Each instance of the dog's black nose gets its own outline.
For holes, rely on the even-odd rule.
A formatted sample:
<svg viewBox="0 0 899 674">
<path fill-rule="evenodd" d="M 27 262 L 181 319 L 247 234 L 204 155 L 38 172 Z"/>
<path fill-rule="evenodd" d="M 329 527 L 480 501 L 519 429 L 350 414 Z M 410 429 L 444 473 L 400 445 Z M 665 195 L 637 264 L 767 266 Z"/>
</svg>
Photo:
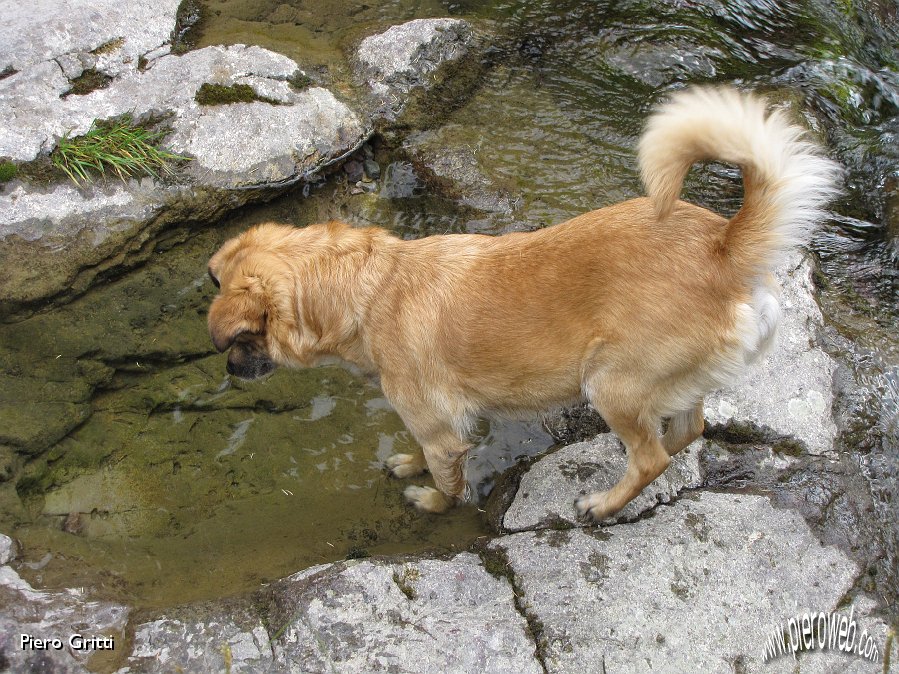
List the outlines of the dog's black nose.
<svg viewBox="0 0 899 674">
<path fill-rule="evenodd" d="M 229 360 L 226 365 L 226 370 L 228 374 L 235 374 L 235 372 L 233 364 Z"/>
</svg>

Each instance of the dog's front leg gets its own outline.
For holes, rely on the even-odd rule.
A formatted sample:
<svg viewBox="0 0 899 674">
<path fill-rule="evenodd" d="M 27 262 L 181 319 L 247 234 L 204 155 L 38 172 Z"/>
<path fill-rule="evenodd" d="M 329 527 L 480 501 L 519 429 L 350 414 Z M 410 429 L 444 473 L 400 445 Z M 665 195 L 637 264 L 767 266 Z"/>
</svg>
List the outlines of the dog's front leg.
<svg viewBox="0 0 899 674">
<path fill-rule="evenodd" d="M 427 470 L 427 463 L 422 451 L 420 450 L 412 454 L 406 453 L 397 453 L 390 456 L 386 459 L 385 464 L 392 476 L 401 479 L 407 478 L 419 475 L 423 473 Z"/>
<path fill-rule="evenodd" d="M 407 487 L 404 494 L 409 502 L 422 511 L 438 513 L 444 512 L 464 498 L 466 483 L 464 473 L 464 462 L 469 446 L 447 427 L 435 433 L 414 433 L 422 446 L 424 456 L 437 488 L 414 486 Z"/>
</svg>

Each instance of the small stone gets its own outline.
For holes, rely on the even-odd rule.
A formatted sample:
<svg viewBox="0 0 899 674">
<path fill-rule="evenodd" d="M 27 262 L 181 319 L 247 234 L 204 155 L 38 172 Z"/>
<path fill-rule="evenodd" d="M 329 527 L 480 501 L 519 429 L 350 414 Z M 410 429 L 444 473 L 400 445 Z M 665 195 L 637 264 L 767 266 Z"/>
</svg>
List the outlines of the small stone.
<svg viewBox="0 0 899 674">
<path fill-rule="evenodd" d="M 349 181 L 356 183 L 362 179 L 363 175 L 363 167 L 362 163 L 356 160 L 349 160 L 344 164 L 343 169 L 347 176 Z"/>
<path fill-rule="evenodd" d="M 363 152 L 366 159 L 374 159 L 374 151 L 369 143 L 365 143 L 362 147 Z"/>
<path fill-rule="evenodd" d="M 144 58 L 147 63 L 149 63 L 161 57 L 169 54 L 171 50 L 171 45 L 166 44 L 156 49 L 152 50 L 144 55 Z"/>
<path fill-rule="evenodd" d="M 63 524 L 62 531 L 75 535 L 80 535 L 83 530 L 83 524 L 80 512 L 70 512 Z"/>
<path fill-rule="evenodd" d="M 376 180 L 380 177 L 381 171 L 380 167 L 378 163 L 371 159 L 366 159 L 363 163 L 365 173 L 371 180 Z"/>
</svg>

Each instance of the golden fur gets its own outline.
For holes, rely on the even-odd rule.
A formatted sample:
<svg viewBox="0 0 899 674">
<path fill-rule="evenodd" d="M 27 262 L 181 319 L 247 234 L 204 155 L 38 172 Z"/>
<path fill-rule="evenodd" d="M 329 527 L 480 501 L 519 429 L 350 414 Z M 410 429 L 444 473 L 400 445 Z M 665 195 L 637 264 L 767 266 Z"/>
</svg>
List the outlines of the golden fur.
<svg viewBox="0 0 899 674">
<path fill-rule="evenodd" d="M 394 475 L 405 478 L 429 469 L 438 488 L 407 487 L 406 497 L 420 509 L 441 512 L 463 497 L 467 436 L 474 419 L 483 413 L 521 414 L 588 399 L 628 448 L 629 462 L 625 475 L 611 490 L 578 498 L 577 510 L 599 521 L 620 509 L 666 468 L 672 456 L 700 435 L 703 428 L 702 395 L 727 383 L 771 341 L 779 311 L 769 271 L 779 252 L 796 242 L 804 226 L 813 224 L 832 188 L 833 165 L 818 155 L 780 113 L 768 114 L 761 100 L 726 89 L 695 89 L 679 94 L 651 118 L 639 151 L 649 195 L 582 215 L 547 229 L 501 236 L 449 235 L 404 242 L 380 228 L 353 228 L 338 221 L 299 228 L 263 224 L 226 243 L 211 259 L 208 270 L 221 289 L 209 312 L 210 334 L 220 352 L 229 349 L 228 370 L 243 377 L 260 376 L 278 365 L 306 367 L 337 358 L 379 375 L 383 391 L 423 448 L 423 455 L 394 454 L 387 462 Z M 746 194 L 744 206 L 731 220 L 677 199 L 688 166 L 702 158 L 721 158 L 743 166 Z M 671 419 L 664 437 L 657 436 L 661 418 Z"/>
</svg>

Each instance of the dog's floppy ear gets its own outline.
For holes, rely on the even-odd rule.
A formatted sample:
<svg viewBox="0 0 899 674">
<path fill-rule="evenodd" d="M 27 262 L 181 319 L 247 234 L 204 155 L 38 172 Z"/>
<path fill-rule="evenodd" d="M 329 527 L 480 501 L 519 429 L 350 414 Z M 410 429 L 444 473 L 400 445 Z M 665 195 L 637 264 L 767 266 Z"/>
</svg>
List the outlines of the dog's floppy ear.
<svg viewBox="0 0 899 674">
<path fill-rule="evenodd" d="M 230 348 L 238 336 L 245 333 L 260 334 L 264 332 L 267 317 L 262 294 L 249 290 L 227 295 L 220 295 L 213 300 L 208 316 L 208 324 L 209 332 L 215 347 L 219 352 L 223 352 Z"/>
</svg>

